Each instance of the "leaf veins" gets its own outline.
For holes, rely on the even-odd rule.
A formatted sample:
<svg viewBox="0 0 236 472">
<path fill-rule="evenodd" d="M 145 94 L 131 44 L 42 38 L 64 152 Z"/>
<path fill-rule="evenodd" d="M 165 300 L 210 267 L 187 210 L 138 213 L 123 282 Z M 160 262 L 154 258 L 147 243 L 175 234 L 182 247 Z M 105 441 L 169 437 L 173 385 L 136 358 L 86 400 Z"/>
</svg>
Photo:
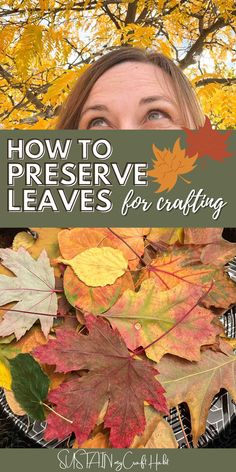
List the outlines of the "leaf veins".
<svg viewBox="0 0 236 472">
<path fill-rule="evenodd" d="M 118 331 L 111 328 L 107 321 L 89 314 L 86 318 L 86 325 L 89 331 L 89 335 L 78 334 L 71 330 L 57 329 L 57 340 L 49 341 L 47 345 L 38 347 L 33 353 L 41 362 L 56 365 L 56 370 L 62 372 L 78 371 L 85 368 L 89 372 L 64 383 L 49 393 L 49 401 L 56 404 L 56 412 L 70 420 L 68 422 L 53 413 L 49 413 L 46 434 L 47 439 L 62 438 L 74 431 L 79 445 L 87 439 L 97 420 L 100 412 L 108 401 L 104 422 L 105 427 L 111 428 L 110 441 L 113 447 L 128 447 L 136 435 L 142 433 L 145 427 L 144 404 L 145 400 L 157 410 L 163 413 L 168 413 L 164 396 L 164 390 L 160 384 L 155 378 L 158 372 L 148 361 L 136 360 L 130 356 L 127 348 Z"/>
</svg>

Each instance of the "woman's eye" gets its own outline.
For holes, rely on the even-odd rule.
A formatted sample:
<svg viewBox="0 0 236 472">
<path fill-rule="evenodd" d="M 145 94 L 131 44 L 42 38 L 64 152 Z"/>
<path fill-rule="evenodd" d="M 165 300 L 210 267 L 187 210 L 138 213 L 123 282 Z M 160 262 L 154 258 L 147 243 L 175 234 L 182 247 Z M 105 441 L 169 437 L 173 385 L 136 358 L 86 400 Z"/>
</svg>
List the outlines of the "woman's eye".
<svg viewBox="0 0 236 472">
<path fill-rule="evenodd" d="M 151 121 L 155 120 L 159 120 L 163 118 L 169 118 L 169 115 L 166 113 L 162 111 L 158 110 L 155 110 L 148 113 L 148 119 Z"/>
<path fill-rule="evenodd" d="M 102 118 L 95 118 L 90 121 L 88 126 L 89 128 L 94 127 L 106 126 L 107 124 L 106 120 L 105 120 Z"/>
</svg>

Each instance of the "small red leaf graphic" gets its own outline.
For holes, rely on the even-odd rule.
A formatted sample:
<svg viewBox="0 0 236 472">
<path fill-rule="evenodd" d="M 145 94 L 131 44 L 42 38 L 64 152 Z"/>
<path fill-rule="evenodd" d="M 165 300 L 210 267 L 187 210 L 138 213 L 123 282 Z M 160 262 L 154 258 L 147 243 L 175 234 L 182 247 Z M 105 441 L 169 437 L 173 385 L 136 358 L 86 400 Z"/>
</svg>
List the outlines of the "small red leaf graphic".
<svg viewBox="0 0 236 472">
<path fill-rule="evenodd" d="M 228 131 L 223 134 L 217 130 L 212 129 L 211 123 L 208 117 L 206 115 L 204 126 L 197 130 L 190 130 L 186 128 L 183 128 L 186 133 L 186 152 L 189 156 L 198 153 L 198 158 L 206 157 L 207 156 L 214 160 L 221 162 L 226 158 L 231 157 L 233 154 L 227 150 L 227 143 L 229 136 L 233 133 L 230 131 Z"/>
</svg>

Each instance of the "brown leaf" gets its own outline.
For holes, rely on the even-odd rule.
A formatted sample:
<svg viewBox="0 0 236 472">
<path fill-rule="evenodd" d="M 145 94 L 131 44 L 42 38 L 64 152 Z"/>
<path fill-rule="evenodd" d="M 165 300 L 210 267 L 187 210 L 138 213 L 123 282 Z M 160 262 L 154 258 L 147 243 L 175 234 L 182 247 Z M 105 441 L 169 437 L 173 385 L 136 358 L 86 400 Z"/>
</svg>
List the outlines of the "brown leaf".
<svg viewBox="0 0 236 472">
<path fill-rule="evenodd" d="M 133 448 L 178 448 L 178 444 L 175 438 L 173 430 L 166 420 L 152 408 L 148 406 L 145 409 L 146 425 L 144 433 L 140 436 L 136 436 L 133 442 L 130 447 Z"/>
<path fill-rule="evenodd" d="M 222 228 L 184 228 L 184 244 L 206 245 L 207 244 L 222 241 Z"/>
<path fill-rule="evenodd" d="M 209 293 L 204 299 L 202 303 L 207 309 L 212 307 L 219 308 L 224 308 L 224 311 L 229 308 L 236 303 L 236 287 L 235 282 L 232 281 L 226 273 L 222 272 L 222 270 L 216 270 L 214 276 L 213 280 L 214 284 L 212 289 Z"/>
<path fill-rule="evenodd" d="M 232 350 L 222 341 L 222 350 L 229 354 L 208 350 L 203 352 L 200 361 L 196 362 L 190 362 L 177 357 L 168 355 L 163 357 L 158 366 L 161 381 L 166 390 L 167 399 L 170 408 L 178 405 L 183 402 L 187 403 L 190 410 L 193 440 L 196 446 L 199 436 L 205 432 L 206 422 L 210 406 L 215 395 L 223 388 L 229 392 L 233 400 L 236 401 L 236 387 L 235 383 L 236 369 L 236 356 L 232 354 Z"/>
<path fill-rule="evenodd" d="M 232 243 L 227 241 L 221 240 L 220 242 L 208 244 L 202 249 L 201 254 L 201 260 L 203 264 L 209 264 L 209 263 L 217 267 L 221 267 L 228 262 L 233 258 L 236 256 L 236 243 Z"/>
</svg>

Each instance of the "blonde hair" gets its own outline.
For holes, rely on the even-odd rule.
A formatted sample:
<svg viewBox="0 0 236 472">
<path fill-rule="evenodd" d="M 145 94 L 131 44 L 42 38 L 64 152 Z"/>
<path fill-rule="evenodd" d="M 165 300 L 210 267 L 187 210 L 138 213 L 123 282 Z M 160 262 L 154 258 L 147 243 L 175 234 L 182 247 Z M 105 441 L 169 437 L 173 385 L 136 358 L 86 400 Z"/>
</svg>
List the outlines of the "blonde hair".
<svg viewBox="0 0 236 472">
<path fill-rule="evenodd" d="M 73 88 L 61 110 L 56 127 L 58 129 L 78 129 L 80 117 L 83 107 L 88 98 L 89 94 L 97 80 L 108 70 L 118 64 L 127 61 L 152 64 L 162 69 L 171 79 L 177 103 L 182 116 L 183 122 L 187 128 L 192 128 L 197 129 L 204 125 L 204 116 L 195 93 L 189 81 L 183 73 L 172 60 L 160 53 L 152 52 L 148 52 L 142 49 L 124 46 L 107 54 L 100 58 L 89 67 L 78 80 Z"/>
</svg>

